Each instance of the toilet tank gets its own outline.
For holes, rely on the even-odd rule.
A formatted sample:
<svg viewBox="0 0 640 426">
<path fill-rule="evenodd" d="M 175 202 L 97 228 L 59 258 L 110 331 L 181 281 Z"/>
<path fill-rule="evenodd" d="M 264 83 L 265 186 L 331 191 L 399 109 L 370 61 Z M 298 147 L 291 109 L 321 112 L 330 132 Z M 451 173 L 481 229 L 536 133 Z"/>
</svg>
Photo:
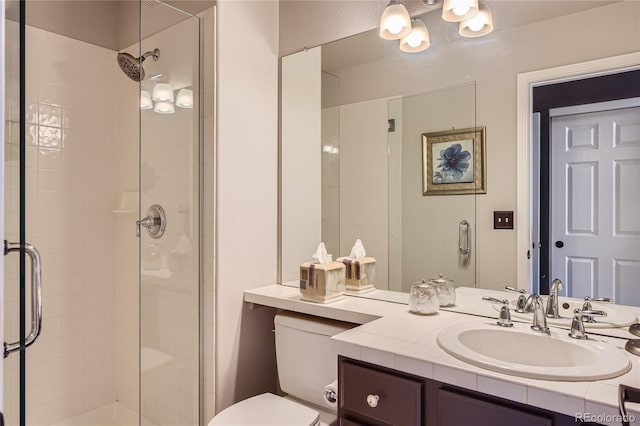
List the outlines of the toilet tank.
<svg viewBox="0 0 640 426">
<path fill-rule="evenodd" d="M 323 389 L 337 378 L 337 354 L 331 350 L 330 337 L 358 325 L 288 312 L 283 312 L 275 315 L 276 354 L 279 380 L 281 389 L 288 394 L 298 399 L 320 406 L 324 406 Z"/>
</svg>

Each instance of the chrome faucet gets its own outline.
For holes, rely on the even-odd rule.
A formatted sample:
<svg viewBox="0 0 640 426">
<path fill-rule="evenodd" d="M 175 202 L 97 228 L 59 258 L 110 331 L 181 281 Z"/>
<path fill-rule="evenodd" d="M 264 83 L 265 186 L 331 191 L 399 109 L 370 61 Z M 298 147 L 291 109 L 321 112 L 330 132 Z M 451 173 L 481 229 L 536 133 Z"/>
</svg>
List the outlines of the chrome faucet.
<svg viewBox="0 0 640 426">
<path fill-rule="evenodd" d="M 517 301 L 517 305 L 515 311 L 519 313 L 523 313 L 527 312 L 525 309 L 528 299 L 526 295 L 526 290 L 513 287 L 509 286 L 505 286 L 504 288 L 505 290 L 519 293 L 519 296 Z"/>
<path fill-rule="evenodd" d="M 592 301 L 597 302 L 608 303 L 612 300 L 608 298 L 591 298 L 590 296 L 586 296 L 584 299 L 583 308 L 582 306 L 582 311 L 590 311 L 593 309 L 591 303 Z M 583 319 L 583 322 L 591 323 L 595 323 L 597 321 L 591 316 L 587 316 L 586 319 Z"/>
<path fill-rule="evenodd" d="M 575 339 L 581 339 L 579 340 L 587 339 L 587 335 L 585 333 L 583 318 L 585 317 L 589 318 L 595 316 L 607 316 L 607 313 L 603 311 L 593 310 L 585 310 L 575 309 L 570 331 L 569 336 Z"/>
<path fill-rule="evenodd" d="M 481 299 L 494 303 L 498 303 L 502 305 L 500 310 L 499 319 L 496 324 L 503 327 L 512 327 L 513 325 L 510 314 L 509 305 L 509 301 L 506 299 L 502 300 L 495 298 L 486 296 Z"/>
<path fill-rule="evenodd" d="M 544 333 L 549 333 L 550 331 L 547 325 L 544 307 L 544 304 L 541 297 L 536 294 L 532 296 L 533 316 L 533 320 L 531 328 L 532 329 L 537 332 Z"/>
<path fill-rule="evenodd" d="M 559 313 L 558 300 L 558 292 L 564 289 L 562 282 L 558 279 L 554 279 L 551 288 L 547 303 L 546 314 L 547 317 L 557 319 L 561 317 Z"/>
</svg>

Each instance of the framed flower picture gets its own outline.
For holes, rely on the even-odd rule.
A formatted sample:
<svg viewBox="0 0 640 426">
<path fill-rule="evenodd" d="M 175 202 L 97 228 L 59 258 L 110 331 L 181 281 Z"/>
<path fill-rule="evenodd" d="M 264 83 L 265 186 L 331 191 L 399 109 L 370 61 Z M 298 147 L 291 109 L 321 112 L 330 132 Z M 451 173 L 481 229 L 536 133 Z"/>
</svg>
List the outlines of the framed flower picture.
<svg viewBox="0 0 640 426">
<path fill-rule="evenodd" d="M 486 193 L 485 148 L 485 127 L 464 129 L 422 134 L 423 172 L 423 195 L 481 194 Z"/>
</svg>

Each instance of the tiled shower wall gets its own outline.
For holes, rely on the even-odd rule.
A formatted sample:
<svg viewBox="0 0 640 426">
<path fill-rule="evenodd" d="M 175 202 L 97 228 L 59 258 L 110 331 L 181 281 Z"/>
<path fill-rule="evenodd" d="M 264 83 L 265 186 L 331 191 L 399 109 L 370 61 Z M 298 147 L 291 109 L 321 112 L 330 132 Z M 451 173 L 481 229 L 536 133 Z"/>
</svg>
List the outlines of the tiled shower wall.
<svg viewBox="0 0 640 426">
<path fill-rule="evenodd" d="M 116 89 L 120 77 L 113 51 L 27 26 L 27 65 L 26 82 L 27 118 L 27 153 L 26 210 L 27 240 L 36 246 L 41 253 L 43 265 L 43 325 L 41 337 L 27 352 L 27 425 L 46 425 L 113 401 L 116 397 L 115 318 L 115 216 L 112 211 L 116 208 L 116 144 L 119 102 Z M 9 240 L 18 240 L 19 95 L 18 90 L 18 25 L 7 21 L 7 64 L 10 70 L 7 91 L 12 101 L 5 118 L 10 122 L 5 144 L 7 184 L 5 194 L 6 215 L 5 232 Z M 9 301 L 5 330 L 13 341 L 17 339 L 18 255 L 7 258 L 5 282 L 6 297 Z M 9 424 L 16 424 L 17 392 L 18 376 L 18 355 L 8 358 L 5 368 L 5 404 Z M 132 113 L 137 115 L 134 103 Z"/>
</svg>

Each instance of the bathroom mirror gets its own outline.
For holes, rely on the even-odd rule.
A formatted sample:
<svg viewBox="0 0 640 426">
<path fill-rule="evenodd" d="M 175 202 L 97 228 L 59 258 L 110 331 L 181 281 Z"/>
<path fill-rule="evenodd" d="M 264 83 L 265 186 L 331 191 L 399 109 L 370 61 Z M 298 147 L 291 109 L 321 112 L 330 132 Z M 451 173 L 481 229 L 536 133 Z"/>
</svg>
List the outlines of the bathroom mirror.
<svg viewBox="0 0 640 426">
<path fill-rule="evenodd" d="M 349 230 L 363 224 L 355 210 L 352 223 L 337 222 L 346 206 L 342 205 L 345 196 L 358 197 L 358 193 L 341 194 L 347 175 L 341 161 L 350 148 L 343 144 L 344 135 L 334 130 L 346 127 L 345 114 L 333 112 L 332 121 L 325 119 L 331 108 L 348 109 L 387 100 L 387 120 L 390 109 L 416 96 L 436 96 L 471 87 L 474 95 L 465 100 L 475 108 L 472 126 L 486 128 L 486 194 L 472 195 L 475 219 L 472 223 L 473 286 L 497 290 L 508 284 L 527 288 L 529 283 L 519 283 L 516 268 L 518 256 L 527 256 L 517 251 L 516 230 L 527 223 L 515 223 L 514 229 L 494 229 L 494 211 L 516 212 L 519 194 L 528 192 L 528 188 L 519 188 L 517 180 L 517 75 L 524 73 L 640 51 L 638 20 L 640 5 L 632 2 L 563 1 L 559 2 L 527 1 L 522 2 L 491 2 L 495 31 L 479 39 L 464 39 L 457 34 L 457 26 L 443 21 L 437 11 L 421 16 L 430 33 L 431 47 L 424 52 L 413 54 L 402 53 L 395 42 L 379 39 L 377 29 L 282 58 L 281 173 L 281 283 L 297 280 L 296 258 L 308 260 L 318 241 L 333 238 L 339 245 L 327 245 L 334 256 L 348 254 L 355 233 L 348 235 Z M 394 229 L 394 210 L 402 205 L 402 219 L 409 208 L 393 197 L 394 173 L 393 162 L 379 175 L 367 175 L 367 182 L 387 193 L 387 230 Z M 385 289 L 404 290 L 414 277 L 409 275 L 398 284 L 391 254 L 395 249 L 389 232 L 386 275 L 388 279 Z M 389 123 L 381 123 L 372 113 L 364 124 L 368 132 L 385 131 Z M 452 239 L 433 232 L 429 241 L 432 247 L 444 246 Z M 323 172 L 321 156 L 332 156 L 329 170 L 340 171 L 339 178 Z M 363 162 L 367 162 L 369 133 L 354 135 L 367 149 L 362 155 Z M 298 87 L 305 78 L 315 80 L 306 93 Z M 448 130 L 451 123 L 444 122 L 423 132 Z M 393 159 L 393 133 L 388 133 L 389 160 Z M 412 251 L 409 255 L 427 261 L 427 252 Z M 296 76 L 290 72 L 302 61 L 309 68 L 299 68 Z M 443 200 L 457 200 L 462 195 L 442 195 Z M 376 248 L 360 236 L 373 256 Z M 327 219 L 323 212 L 333 212 L 333 219 Z M 465 279 L 457 278 L 458 284 L 469 285 Z M 295 115 L 305 112 L 305 120 Z M 311 151 L 303 151 L 308 141 Z M 308 240 L 306 248 L 299 243 Z M 297 171 L 288 167 L 294 163 Z"/>
</svg>

